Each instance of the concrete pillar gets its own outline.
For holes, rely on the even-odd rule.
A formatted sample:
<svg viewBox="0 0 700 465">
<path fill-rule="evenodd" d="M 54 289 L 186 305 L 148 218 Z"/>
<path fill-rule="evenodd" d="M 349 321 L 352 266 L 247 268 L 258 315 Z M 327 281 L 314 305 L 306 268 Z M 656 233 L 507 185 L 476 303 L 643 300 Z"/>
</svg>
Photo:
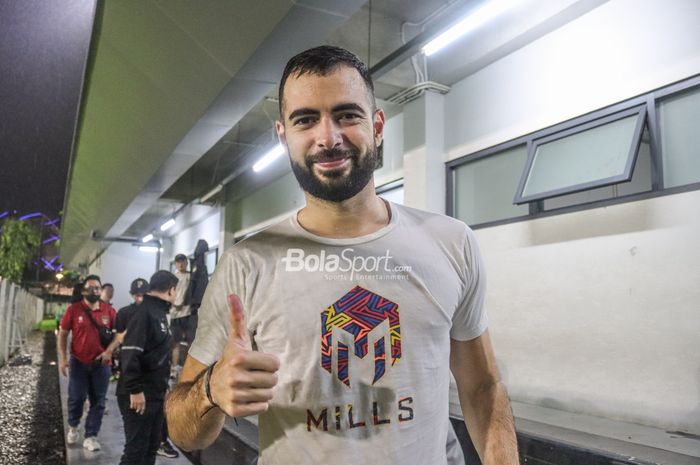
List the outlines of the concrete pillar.
<svg viewBox="0 0 700 465">
<path fill-rule="evenodd" d="M 408 206 L 441 214 L 445 214 L 445 163 L 446 157 L 444 139 L 444 96 L 438 93 L 427 91 L 419 98 L 404 105 L 404 158 L 403 162 L 404 178 L 404 203 Z"/>
</svg>

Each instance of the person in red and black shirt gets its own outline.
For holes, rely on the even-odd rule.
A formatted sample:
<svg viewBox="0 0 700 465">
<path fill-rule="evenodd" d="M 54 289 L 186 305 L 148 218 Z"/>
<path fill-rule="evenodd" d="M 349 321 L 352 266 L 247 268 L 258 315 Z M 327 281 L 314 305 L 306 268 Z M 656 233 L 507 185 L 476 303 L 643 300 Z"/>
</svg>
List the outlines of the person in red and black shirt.
<svg viewBox="0 0 700 465">
<path fill-rule="evenodd" d="M 100 300 L 101 282 L 99 276 L 91 275 L 85 279 L 82 288 L 82 299 L 70 305 L 61 320 L 58 342 L 58 353 L 60 370 L 63 375 L 69 377 L 68 390 L 68 418 L 69 430 L 67 434 L 67 444 L 75 444 L 79 438 L 78 427 L 82 416 L 85 399 L 89 396 L 90 406 L 85 423 L 85 436 L 83 447 L 92 451 L 101 449 L 96 437 L 99 432 L 105 407 L 105 401 L 110 375 L 111 352 L 102 345 L 97 325 L 106 328 L 112 333 L 115 327 L 116 315 L 114 308 Z M 72 337 L 69 359 L 66 354 L 67 342 L 69 332 Z"/>
</svg>

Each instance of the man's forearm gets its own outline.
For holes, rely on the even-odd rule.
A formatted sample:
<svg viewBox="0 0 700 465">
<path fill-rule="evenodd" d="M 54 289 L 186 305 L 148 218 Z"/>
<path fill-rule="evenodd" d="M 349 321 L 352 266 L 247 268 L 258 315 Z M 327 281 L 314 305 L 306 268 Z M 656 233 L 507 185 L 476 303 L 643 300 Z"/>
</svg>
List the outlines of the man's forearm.
<svg viewBox="0 0 700 465">
<path fill-rule="evenodd" d="M 193 382 L 180 382 L 168 395 L 166 401 L 166 414 L 169 436 L 177 445 L 188 451 L 206 448 L 215 441 L 222 429 L 225 417 L 221 410 L 211 406 L 206 397 L 203 380 L 203 371 Z"/>
<path fill-rule="evenodd" d="M 59 361 L 67 358 L 66 352 L 67 340 L 68 336 L 66 331 L 62 330 L 59 330 L 58 341 L 58 353 Z"/>
<path fill-rule="evenodd" d="M 108 352 L 112 352 L 123 342 L 126 331 L 120 333 L 116 333 L 112 341 L 109 345 L 105 351 Z"/>
<path fill-rule="evenodd" d="M 460 395 L 462 410 L 471 438 L 484 465 L 514 465 L 519 463 L 516 437 L 513 416 L 505 386 L 501 382 L 497 382 L 481 389 L 472 396 Z"/>
</svg>

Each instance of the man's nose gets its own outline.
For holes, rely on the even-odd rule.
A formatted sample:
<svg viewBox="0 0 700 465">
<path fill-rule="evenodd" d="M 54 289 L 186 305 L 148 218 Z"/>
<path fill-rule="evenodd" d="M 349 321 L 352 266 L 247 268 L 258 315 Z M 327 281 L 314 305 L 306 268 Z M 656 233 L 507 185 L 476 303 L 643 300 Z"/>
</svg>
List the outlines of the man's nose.
<svg viewBox="0 0 700 465">
<path fill-rule="evenodd" d="M 324 149 L 330 149 L 341 146 L 343 140 L 340 128 L 333 119 L 334 118 L 322 118 L 317 126 L 316 143 L 318 147 Z"/>
</svg>

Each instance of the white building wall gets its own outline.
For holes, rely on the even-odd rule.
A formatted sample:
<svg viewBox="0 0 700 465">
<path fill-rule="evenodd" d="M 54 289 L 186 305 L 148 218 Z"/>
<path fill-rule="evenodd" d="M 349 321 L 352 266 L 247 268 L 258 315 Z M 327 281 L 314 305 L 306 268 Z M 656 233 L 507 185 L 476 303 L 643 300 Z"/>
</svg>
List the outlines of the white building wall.
<svg viewBox="0 0 700 465">
<path fill-rule="evenodd" d="M 700 194 L 693 192 L 484 229 L 477 230 L 489 275 L 488 305 L 491 317 L 491 328 L 501 370 L 514 400 L 700 434 L 700 293 L 698 284 L 700 277 Z M 700 72 L 700 2 L 693 0 L 655 1 L 613 0 L 456 84 L 446 98 L 446 149 L 451 160 L 671 83 Z"/>
<path fill-rule="evenodd" d="M 113 283 L 115 291 L 113 301 L 113 306 L 118 309 L 131 303 L 131 297 L 129 293 L 130 285 L 133 280 L 140 277 L 148 280 L 156 270 L 156 253 L 142 252 L 135 246 L 129 243 L 112 243 L 105 251 L 90 267 L 89 272 L 99 275 L 103 283 Z"/>
<path fill-rule="evenodd" d="M 201 205 L 189 205 L 176 215 L 176 221 L 175 225 L 158 237 L 162 244 L 162 250 L 159 269 L 171 270 L 171 265 L 176 254 L 181 253 L 190 256 L 193 252 L 198 239 L 204 239 L 208 242 L 210 249 L 217 247 L 220 242 L 221 230 L 221 209 L 215 206 Z"/>
<path fill-rule="evenodd" d="M 164 249 L 161 261 L 161 268 L 170 270 L 170 263 L 174 260 L 175 254 L 182 253 L 190 257 L 193 253 L 198 239 L 203 239 L 207 241 L 210 250 L 219 246 L 221 234 L 221 215 L 218 207 L 199 206 L 199 207 L 208 209 L 191 221 L 182 220 L 186 227 L 175 231 L 164 244 Z"/>
<path fill-rule="evenodd" d="M 653 0 L 610 0 L 587 14 L 539 39 L 525 47 L 490 65 L 455 85 L 446 97 L 445 142 L 450 159 L 474 152 L 629 98 L 700 72 L 700 3 L 696 0 L 675 0 L 664 2 Z"/>
</svg>

